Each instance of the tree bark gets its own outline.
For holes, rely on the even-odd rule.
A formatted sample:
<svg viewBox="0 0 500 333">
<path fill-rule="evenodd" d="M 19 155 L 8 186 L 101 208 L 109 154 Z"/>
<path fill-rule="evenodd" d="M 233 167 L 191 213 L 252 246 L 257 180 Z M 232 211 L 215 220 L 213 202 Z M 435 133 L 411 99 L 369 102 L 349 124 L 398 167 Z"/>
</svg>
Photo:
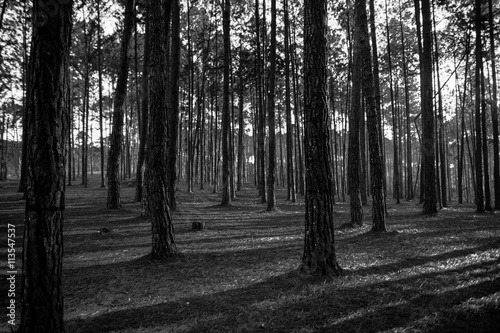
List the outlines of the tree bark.
<svg viewBox="0 0 500 333">
<path fill-rule="evenodd" d="M 271 32 L 270 55 L 270 64 L 268 82 L 268 116 L 269 138 L 269 153 L 268 170 L 267 193 L 268 191 L 267 200 L 267 211 L 274 211 L 276 198 L 275 195 L 276 167 L 276 144 L 275 121 L 275 93 L 276 71 L 276 0 L 271 0 Z"/>
<path fill-rule="evenodd" d="M 304 4 L 304 76 L 305 146 L 306 175 L 305 212 L 305 232 L 304 249 L 301 269 L 308 273 L 316 275 L 342 275 L 342 270 L 337 262 L 335 253 L 333 215 L 333 192 L 331 168 L 331 157 L 329 145 L 329 129 L 327 95 L 327 69 L 326 65 L 327 43 L 327 0 L 306 0 Z"/>
<path fill-rule="evenodd" d="M 492 88 L 493 102 L 491 110 L 492 117 L 493 137 L 493 157 L 494 165 L 493 169 L 494 185 L 494 195 L 495 199 L 494 210 L 500 210 L 500 169 L 499 132 L 498 109 L 498 95 L 495 53 L 495 43 L 494 32 L 495 24 L 493 18 L 493 7 L 492 0 L 488 0 L 489 14 L 488 16 L 489 20 L 490 53 L 492 72 Z"/>
<path fill-rule="evenodd" d="M 143 169 L 145 157 L 145 151 L 147 138 L 149 110 L 148 101 L 148 81 L 149 71 L 148 67 L 149 57 L 149 35 L 150 33 L 149 22 L 147 19 L 145 23 L 144 48 L 143 66 L 142 85 L 142 101 L 141 99 L 142 107 L 140 126 L 141 127 L 140 134 L 140 140 L 137 160 L 136 175 L 136 182 L 135 201 L 142 202 L 143 196 Z M 150 10 L 146 7 L 146 11 Z"/>
<path fill-rule="evenodd" d="M 120 188 L 120 177 L 119 173 L 120 165 L 120 156 L 122 148 L 124 119 L 123 106 L 127 91 L 128 68 L 129 66 L 128 52 L 133 26 L 134 16 L 133 18 L 135 0 L 127 0 L 126 3 L 124 18 L 124 26 L 120 51 L 120 69 L 116 86 L 114 103 L 113 108 L 113 120 L 112 131 L 110 139 L 110 148 L 108 153 L 107 172 L 108 184 L 107 207 L 111 209 L 117 209 L 121 207 Z"/>
<path fill-rule="evenodd" d="M 354 40 L 353 51 L 352 78 L 352 83 L 351 106 L 349 112 L 349 134 L 348 157 L 348 182 L 350 202 L 350 210 L 351 224 L 353 227 L 358 226 L 362 226 L 363 216 L 362 205 L 360 195 L 360 171 L 361 167 L 360 163 L 360 118 L 362 113 L 361 109 L 362 87 L 362 81 L 363 71 L 360 44 L 360 40 Z M 359 26 L 354 28 L 358 30 Z"/>
<path fill-rule="evenodd" d="M 222 170 L 222 206 L 228 206 L 231 200 L 230 195 L 230 165 L 229 167 L 230 159 L 229 145 L 230 123 L 230 112 L 229 107 L 230 93 L 229 88 L 230 82 L 230 0 L 224 0 L 223 17 L 223 30 L 224 52 L 223 81 L 224 81 L 223 92 L 222 128 L 222 157 L 223 161 Z"/>
<path fill-rule="evenodd" d="M 170 1 L 156 0 L 148 0 L 149 9 L 150 39 L 149 45 L 150 49 L 149 67 L 150 72 L 149 93 L 150 112 L 148 128 L 149 132 L 146 150 L 144 181 L 145 192 L 148 204 L 148 211 L 152 229 L 152 257 L 156 259 L 167 259 L 174 258 L 179 255 L 175 243 L 173 226 L 168 203 L 167 188 L 168 184 L 166 174 L 166 162 L 167 154 L 166 150 L 167 132 L 167 114 L 165 110 L 167 106 L 165 59 L 165 13 L 163 6 L 171 6 Z"/>
<path fill-rule="evenodd" d="M 177 159 L 177 150 L 179 130 L 179 88 L 180 54 L 181 45 L 180 36 L 180 9 L 179 0 L 171 0 L 172 12 L 171 51 L 170 78 L 170 90 L 168 93 L 170 96 L 168 114 L 168 120 L 167 165 L 168 193 L 168 200 L 170 208 L 175 211 L 177 208 L 175 194 L 175 189 L 177 177 L 177 171 L 176 167 Z"/>
<path fill-rule="evenodd" d="M 22 296 L 23 302 L 19 332 L 64 332 L 63 313 L 62 268 L 63 244 L 62 238 L 63 214 L 65 206 L 65 163 L 68 103 L 67 94 L 69 79 L 69 51 L 71 38 L 72 4 L 54 6 L 50 16 L 43 11 L 42 3 L 35 1 L 33 5 L 34 22 L 30 68 L 28 128 L 30 133 L 27 154 L 27 197 L 25 215 L 24 235 Z M 37 20 L 43 16 L 47 20 Z"/>
<path fill-rule="evenodd" d="M 285 105 L 286 109 L 285 113 L 286 123 L 286 156 L 287 178 L 287 200 L 291 200 L 292 202 L 296 202 L 296 195 L 294 171 L 293 158 L 293 129 L 291 121 L 291 107 L 290 64 L 290 28 L 288 6 L 288 0 L 284 0 L 283 6 L 284 8 L 284 30 L 285 38 L 284 36 L 285 56 Z"/>
<path fill-rule="evenodd" d="M 368 23 L 366 7 L 366 0 L 355 0 L 355 11 L 354 54 L 354 68 L 360 67 L 363 75 L 362 87 L 367 106 L 367 124 L 369 139 L 370 171 L 370 178 L 372 201 L 372 231 L 377 232 L 386 232 L 385 215 L 385 210 L 383 190 L 383 177 L 382 160 L 379 143 L 380 131 L 375 99 L 374 92 L 374 84 L 371 59 L 368 29 Z"/>
<path fill-rule="evenodd" d="M 422 145 L 421 149 L 422 157 L 422 174 L 424 187 L 423 190 L 423 213 L 428 215 L 437 213 L 436 191 L 435 172 L 434 139 L 434 124 L 433 101 L 432 70 L 432 28 L 430 8 L 430 0 L 422 0 L 421 12 L 422 10 L 423 42 L 422 57 L 420 58 L 422 74 L 422 94 L 421 98 L 422 112 Z"/>
</svg>

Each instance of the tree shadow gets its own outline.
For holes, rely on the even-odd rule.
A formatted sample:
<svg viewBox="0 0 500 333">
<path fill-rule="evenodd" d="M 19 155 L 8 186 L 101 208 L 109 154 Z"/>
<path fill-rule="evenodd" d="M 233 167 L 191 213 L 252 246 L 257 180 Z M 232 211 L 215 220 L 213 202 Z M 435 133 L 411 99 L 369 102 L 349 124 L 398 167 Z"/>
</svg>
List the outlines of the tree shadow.
<svg viewBox="0 0 500 333">
<path fill-rule="evenodd" d="M 396 273 L 402 268 L 434 261 L 454 258 L 498 246 L 498 241 L 470 249 L 454 251 L 440 255 L 419 257 L 412 261 L 353 270 L 344 277 L 326 280 L 305 278 L 295 271 L 290 271 L 244 287 L 169 301 L 160 304 L 130 309 L 122 309 L 83 319 L 71 319 L 67 323 L 70 332 L 110 332 L 124 329 L 171 328 L 184 325 L 192 332 L 213 331 L 224 331 L 246 327 L 247 331 L 260 330 L 286 331 L 292 328 L 304 328 L 328 332 L 380 331 L 410 325 L 423 326 L 425 331 L 445 327 L 456 315 L 469 316 L 475 320 L 471 327 L 477 327 L 482 319 L 488 319 L 488 329 L 498 324 L 498 318 L 494 320 L 493 314 L 498 313 L 498 308 L 486 307 L 486 317 L 474 314 L 472 310 L 458 307 L 466 301 L 489 296 L 500 291 L 500 259 L 471 264 L 463 267 L 418 274 L 405 278 L 353 284 L 347 287 L 343 281 L 359 276 Z M 164 267 L 158 267 L 158 263 L 142 259 L 107 267 L 106 271 L 119 269 L 123 265 L 127 271 L 140 270 L 149 281 L 154 281 L 154 275 L 169 274 L 169 279 L 184 279 L 189 286 L 190 280 L 186 273 L 186 265 L 193 264 L 201 272 L 208 268 L 212 271 L 236 269 L 241 260 L 253 259 L 248 265 L 261 265 L 279 260 L 272 249 L 239 250 L 234 258 L 226 252 L 199 254 L 187 254 L 185 262 L 168 264 Z M 454 274 L 464 275 L 472 283 L 457 287 L 446 285 L 442 278 Z M 444 290 L 437 294 L 420 286 L 424 283 L 438 284 Z M 278 248 L 285 257 L 290 250 L 299 248 L 291 245 Z M 87 275 L 93 273 L 80 270 L 71 274 Z M 430 315 L 434 319 L 425 324 Z"/>
</svg>

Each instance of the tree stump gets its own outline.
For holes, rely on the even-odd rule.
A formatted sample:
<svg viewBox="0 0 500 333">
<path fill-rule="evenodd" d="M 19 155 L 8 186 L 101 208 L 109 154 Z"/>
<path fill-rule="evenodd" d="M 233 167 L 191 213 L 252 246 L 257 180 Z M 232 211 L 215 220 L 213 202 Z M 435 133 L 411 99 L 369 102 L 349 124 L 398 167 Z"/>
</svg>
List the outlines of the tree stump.
<svg viewBox="0 0 500 333">
<path fill-rule="evenodd" d="M 192 222 L 192 231 L 201 231 L 205 229 L 205 222 Z"/>
</svg>

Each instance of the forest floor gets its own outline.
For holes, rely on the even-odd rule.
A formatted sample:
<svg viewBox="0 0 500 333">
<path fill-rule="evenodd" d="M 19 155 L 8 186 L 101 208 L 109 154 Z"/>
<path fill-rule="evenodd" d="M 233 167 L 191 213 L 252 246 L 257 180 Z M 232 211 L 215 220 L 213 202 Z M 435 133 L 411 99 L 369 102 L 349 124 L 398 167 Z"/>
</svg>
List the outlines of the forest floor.
<svg viewBox="0 0 500 333">
<path fill-rule="evenodd" d="M 366 226 L 356 229 L 341 227 L 349 218 L 349 205 L 343 202 L 335 205 L 336 249 L 339 263 L 345 270 L 345 276 L 325 279 L 307 277 L 298 272 L 302 252 L 304 225 L 304 205 L 302 197 L 295 204 L 285 200 L 285 190 L 277 188 L 277 212 L 266 212 L 253 187 L 246 187 L 229 207 L 220 207 L 220 194 L 212 194 L 212 187 L 189 194 L 182 185 L 177 193 L 178 211 L 173 214 L 177 246 L 184 256 L 182 260 L 167 262 L 152 261 L 148 256 L 151 244 L 150 225 L 147 219 L 140 217 L 140 204 L 133 202 L 134 188 L 127 180 L 122 183 L 122 209 L 114 211 L 106 209 L 106 189 L 99 188 L 99 176 L 91 176 L 88 189 L 80 185 L 68 187 L 64 227 L 64 256 L 63 273 L 65 320 L 68 332 L 285 332 L 500 332 L 500 214 L 476 214 L 473 205 L 452 205 L 432 217 L 423 216 L 416 201 L 403 201 L 398 205 L 389 200 L 388 234 L 370 233 L 370 207 L 364 207 Z M 20 272 L 24 205 L 15 182 L 0 182 L 1 290 L 1 331 L 7 329 L 6 316 L 6 227 L 8 223 L 16 225 L 17 266 Z M 206 221 L 206 229 L 200 232 L 191 231 L 192 221 Z M 15 288 L 20 291 L 20 275 Z M 21 313 L 17 307 L 17 322 Z M 106 227 L 110 232 L 99 232 Z"/>
</svg>

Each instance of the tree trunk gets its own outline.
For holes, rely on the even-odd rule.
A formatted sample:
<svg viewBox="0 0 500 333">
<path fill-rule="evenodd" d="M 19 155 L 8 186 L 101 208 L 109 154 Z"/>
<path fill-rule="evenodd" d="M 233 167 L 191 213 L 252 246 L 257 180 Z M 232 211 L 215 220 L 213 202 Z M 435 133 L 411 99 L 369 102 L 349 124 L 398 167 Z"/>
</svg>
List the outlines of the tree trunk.
<svg viewBox="0 0 500 333">
<path fill-rule="evenodd" d="M 492 0 L 488 0 L 489 12 L 489 26 L 490 48 L 490 55 L 492 71 L 493 91 L 492 90 L 493 102 L 491 109 L 493 133 L 493 159 L 494 165 L 493 169 L 494 185 L 494 194 L 495 200 L 494 209 L 500 210 L 500 169 L 499 132 L 498 109 L 498 99 L 497 94 L 498 94 L 496 70 L 495 45 L 494 31 L 495 25 L 493 18 L 493 7 Z"/>
<path fill-rule="evenodd" d="M 327 97 L 327 69 L 326 65 L 327 43 L 327 0 L 316 1 L 306 0 L 304 4 L 304 47 L 305 137 L 306 184 L 305 211 L 305 238 L 301 269 L 308 273 L 318 275 L 342 275 L 342 270 L 336 260 L 334 241 L 333 193 L 331 167 L 331 158 L 329 144 L 329 129 Z"/>
<path fill-rule="evenodd" d="M 150 73 L 149 92 L 150 113 L 148 126 L 149 132 L 146 153 L 144 180 L 145 193 L 147 199 L 149 216 L 152 227 L 152 257 L 156 259 L 167 259 L 174 258 L 179 255 L 175 243 L 173 226 L 168 203 L 167 188 L 168 184 L 166 174 L 166 162 L 167 154 L 166 150 L 167 132 L 166 94 L 165 43 L 165 23 L 165 13 L 163 6 L 171 6 L 170 1 L 154 0 L 148 0 L 149 14 L 148 18 L 150 26 L 149 61 Z"/>
<path fill-rule="evenodd" d="M 240 73 L 239 82 L 239 102 L 238 125 L 238 140 L 237 163 L 237 191 L 242 191 L 243 175 L 242 173 L 243 165 L 245 162 L 243 158 L 244 148 L 243 138 L 244 136 L 244 112 L 243 108 L 244 104 L 244 92 L 245 88 L 243 70 L 243 54 L 240 47 L 240 62 L 239 75 Z"/>
<path fill-rule="evenodd" d="M 476 172 L 475 176 L 476 180 L 476 204 L 477 212 L 481 213 L 485 211 L 484 201 L 483 182 L 482 150 L 481 118 L 481 80 L 482 58 L 481 26 L 481 0 L 475 0 L 475 30 L 476 34 L 475 53 L 476 68 L 475 73 L 475 140 L 476 148 L 474 156 L 475 156 L 475 166 Z"/>
<path fill-rule="evenodd" d="M 127 0 L 126 3 L 124 18 L 124 26 L 120 51 L 120 69 L 116 86 L 115 96 L 113 108 L 113 120 L 112 131 L 110 139 L 110 148 L 108 154 L 107 172 L 108 182 L 107 207 L 111 209 L 116 209 L 121 207 L 120 190 L 119 166 L 123 137 L 123 125 L 124 121 L 123 106 L 127 91 L 128 67 L 129 67 L 128 50 L 133 26 L 134 0 Z"/>
<path fill-rule="evenodd" d="M 63 313 L 62 268 L 63 244 L 62 238 L 63 212 L 65 205 L 65 166 L 67 113 L 68 109 L 67 91 L 69 79 L 69 52 L 71 36 L 72 12 L 71 5 L 57 5 L 47 21 L 42 22 L 35 19 L 32 37 L 32 46 L 30 67 L 29 110 L 28 114 L 29 140 L 27 155 L 27 197 L 25 214 L 24 237 L 22 294 L 23 304 L 19 332 L 64 332 Z M 33 12 L 36 18 L 42 12 L 41 3 L 34 1 Z"/>
<path fill-rule="evenodd" d="M 143 196 L 143 169 L 145 157 L 145 152 L 147 137 L 149 109 L 148 104 L 148 80 L 149 72 L 148 68 L 149 56 L 149 22 L 147 19 L 145 23 L 144 48 L 143 66 L 142 85 L 142 101 L 141 99 L 142 107 L 140 126 L 141 127 L 140 134 L 140 139 L 136 171 L 136 182 L 135 201 L 142 202 Z M 148 7 L 145 11 L 149 11 Z"/>
<path fill-rule="evenodd" d="M 223 161 L 222 172 L 222 206 L 228 206 L 231 200 L 230 195 L 230 165 L 229 167 L 230 159 L 229 145 L 230 123 L 230 112 L 229 107 L 230 91 L 229 92 L 230 77 L 230 0 L 224 0 L 223 17 L 223 31 L 224 51 L 223 82 L 224 80 L 223 93 L 222 127 L 222 157 Z"/>
<path fill-rule="evenodd" d="M 422 94 L 421 98 L 422 112 L 422 166 L 422 175 L 424 187 L 423 190 L 423 213 L 428 215 L 437 213 L 436 191 L 435 172 L 434 139 L 434 125 L 433 102 L 432 73 L 432 28 L 430 8 L 430 0 L 422 0 L 422 5 L 423 45 L 422 55 L 420 58 L 422 74 Z"/>
<path fill-rule="evenodd" d="M 287 200 L 291 200 L 292 202 L 296 202 L 296 195 L 294 171 L 293 158 L 293 130 L 291 120 L 291 100 L 290 77 L 290 28 L 288 6 L 288 0 L 284 0 L 283 4 L 284 12 L 284 24 L 285 68 L 285 104 L 286 112 L 285 110 L 286 126 L 286 156 L 287 178 Z"/>
<path fill-rule="evenodd" d="M 368 30 L 368 22 L 366 8 L 366 0 L 355 0 L 355 7 L 354 56 L 354 74 L 361 71 L 363 76 L 362 87 L 367 106 L 367 123 L 369 139 L 370 169 L 370 177 L 372 201 L 372 231 L 377 232 L 386 232 L 384 199 L 383 190 L 383 177 L 382 160 L 379 143 L 380 131 L 375 99 L 374 92 L 374 86 Z"/>
<path fill-rule="evenodd" d="M 351 224 L 353 227 L 358 226 L 362 226 L 363 216 L 362 205 L 360 195 L 360 171 L 361 167 L 360 163 L 360 121 L 362 105 L 361 101 L 362 97 L 362 81 L 363 71 L 360 44 L 360 40 L 354 40 L 353 51 L 352 76 L 352 83 L 351 106 L 349 112 L 349 134 L 348 157 L 348 183 L 350 202 L 350 210 Z M 354 29 L 358 30 L 359 26 Z"/>
<path fill-rule="evenodd" d="M 170 76 L 170 91 L 166 93 L 170 94 L 168 118 L 167 125 L 168 123 L 167 162 L 168 198 L 168 202 L 171 210 L 176 210 L 175 188 L 177 176 L 177 170 L 176 166 L 178 149 L 177 151 L 179 129 L 179 88 L 180 54 L 181 45 L 180 36 L 180 9 L 179 0 L 171 0 L 172 27 L 171 36 L 171 53 Z"/>
<path fill-rule="evenodd" d="M 276 0 L 271 0 L 271 32 L 270 55 L 270 64 L 268 82 L 268 112 L 269 142 L 268 180 L 267 185 L 267 211 L 275 211 L 275 195 L 276 167 L 276 144 L 275 121 L 275 92 L 276 70 Z"/>
</svg>

